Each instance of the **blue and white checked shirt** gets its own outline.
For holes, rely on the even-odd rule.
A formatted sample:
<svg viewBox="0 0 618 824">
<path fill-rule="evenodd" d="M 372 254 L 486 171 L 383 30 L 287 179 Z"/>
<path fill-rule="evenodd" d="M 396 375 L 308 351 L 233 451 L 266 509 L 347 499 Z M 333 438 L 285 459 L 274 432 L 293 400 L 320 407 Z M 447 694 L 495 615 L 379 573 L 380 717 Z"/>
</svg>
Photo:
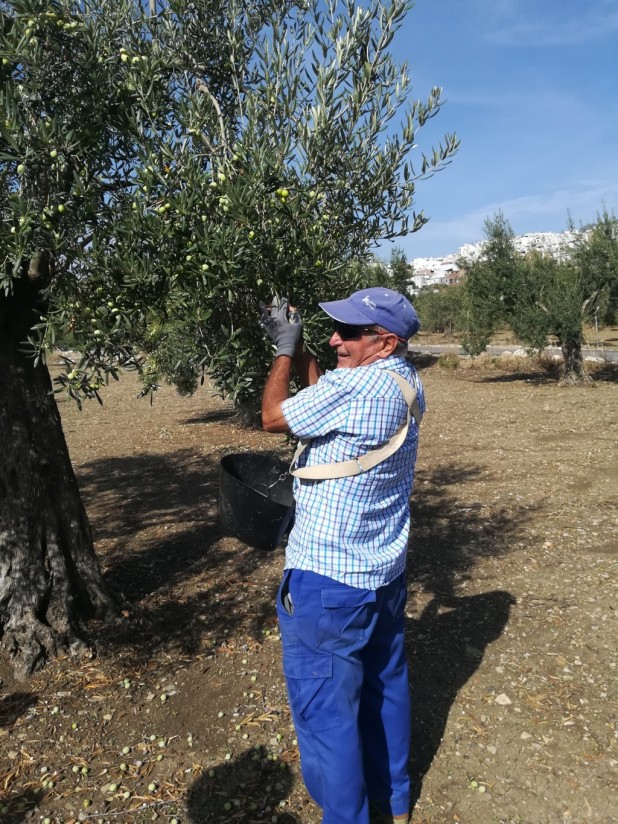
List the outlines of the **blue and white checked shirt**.
<svg viewBox="0 0 618 824">
<path fill-rule="evenodd" d="M 295 522 L 288 541 L 285 567 L 313 571 L 354 587 L 374 589 L 389 583 L 404 572 L 410 521 L 409 510 L 418 440 L 418 427 L 412 418 L 406 440 L 400 449 L 373 469 L 354 477 L 313 481 L 294 478 L 294 494 L 296 502 Z M 423 386 L 415 370 L 404 358 L 392 356 L 366 366 L 328 371 L 316 383 L 283 402 L 283 413 L 292 433 L 300 438 L 313 440 L 299 458 L 299 466 L 323 464 L 352 459 L 387 441 L 406 419 L 407 407 L 397 383 L 385 370 L 391 369 L 404 376 L 416 389 L 421 411 L 425 408 Z"/>
</svg>

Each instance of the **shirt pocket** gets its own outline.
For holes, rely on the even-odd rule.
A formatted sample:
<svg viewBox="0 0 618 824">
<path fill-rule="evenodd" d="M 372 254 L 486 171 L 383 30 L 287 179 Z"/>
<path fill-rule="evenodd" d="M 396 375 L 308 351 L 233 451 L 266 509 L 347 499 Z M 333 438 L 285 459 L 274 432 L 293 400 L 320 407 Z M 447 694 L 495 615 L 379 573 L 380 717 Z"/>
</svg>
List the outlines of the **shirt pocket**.
<svg viewBox="0 0 618 824">
<path fill-rule="evenodd" d="M 332 655 L 308 653 L 303 655 L 283 653 L 283 667 L 287 683 L 290 706 L 295 725 L 314 732 L 318 732 L 339 726 L 341 722 L 338 708 L 336 691 L 333 679 L 333 666 Z"/>
</svg>

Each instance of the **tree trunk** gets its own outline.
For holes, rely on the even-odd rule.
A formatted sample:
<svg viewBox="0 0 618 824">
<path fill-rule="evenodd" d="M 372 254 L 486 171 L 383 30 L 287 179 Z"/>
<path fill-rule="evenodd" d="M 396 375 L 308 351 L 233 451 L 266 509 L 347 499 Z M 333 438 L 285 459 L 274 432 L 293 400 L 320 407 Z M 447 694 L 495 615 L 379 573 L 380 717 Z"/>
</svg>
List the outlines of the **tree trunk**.
<svg viewBox="0 0 618 824">
<path fill-rule="evenodd" d="M 40 287 L 25 278 L 15 282 L 15 293 L 10 296 L 0 295 L 0 636 L 2 645 L 13 659 L 16 677 L 24 678 L 42 666 L 49 657 L 64 651 L 75 652 L 88 648 L 80 629 L 83 620 L 91 617 L 108 618 L 117 614 L 117 606 L 107 592 L 94 551 L 91 531 L 70 460 L 48 370 L 44 364 L 35 365 L 31 357 L 20 351 L 35 318 Z"/>
<path fill-rule="evenodd" d="M 580 385 L 592 380 L 588 374 L 584 371 L 583 359 L 581 347 L 581 340 L 568 340 L 561 343 L 563 358 L 562 374 L 559 381 L 559 385 Z"/>
</svg>

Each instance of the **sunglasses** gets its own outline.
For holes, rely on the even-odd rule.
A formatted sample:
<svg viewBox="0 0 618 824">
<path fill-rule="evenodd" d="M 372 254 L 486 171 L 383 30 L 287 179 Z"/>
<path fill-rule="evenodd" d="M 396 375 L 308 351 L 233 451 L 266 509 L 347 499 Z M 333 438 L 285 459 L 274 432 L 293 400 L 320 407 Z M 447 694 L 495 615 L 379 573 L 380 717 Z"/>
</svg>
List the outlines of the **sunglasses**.
<svg viewBox="0 0 618 824">
<path fill-rule="evenodd" d="M 335 321 L 334 324 L 334 330 L 343 341 L 358 340 L 365 334 L 387 335 L 392 333 L 376 329 L 372 327 L 358 326 Z M 404 341 L 404 339 L 398 337 L 398 340 Z"/>
<path fill-rule="evenodd" d="M 369 327 L 358 326 L 335 321 L 334 324 L 334 330 L 342 340 L 346 341 L 351 340 L 359 340 L 363 334 L 371 333 L 375 334 L 376 330 Z"/>
</svg>

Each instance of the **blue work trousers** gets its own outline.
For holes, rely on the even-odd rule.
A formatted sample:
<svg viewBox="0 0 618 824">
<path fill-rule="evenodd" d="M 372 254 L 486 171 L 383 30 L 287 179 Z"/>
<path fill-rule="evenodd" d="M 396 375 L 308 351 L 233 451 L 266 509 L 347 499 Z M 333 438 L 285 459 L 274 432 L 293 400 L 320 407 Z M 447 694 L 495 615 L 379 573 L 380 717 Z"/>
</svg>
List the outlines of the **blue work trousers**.
<svg viewBox="0 0 618 824">
<path fill-rule="evenodd" d="M 322 824 L 369 824 L 368 802 L 395 816 L 408 814 L 410 799 L 408 764 L 410 743 L 410 709 L 408 675 L 404 644 L 404 613 L 406 586 L 404 575 L 375 591 L 351 587 L 312 572 L 292 569 L 286 571 L 278 594 L 277 605 L 283 648 L 283 666 L 300 753 L 302 774 L 309 793 L 323 810 Z"/>
</svg>

